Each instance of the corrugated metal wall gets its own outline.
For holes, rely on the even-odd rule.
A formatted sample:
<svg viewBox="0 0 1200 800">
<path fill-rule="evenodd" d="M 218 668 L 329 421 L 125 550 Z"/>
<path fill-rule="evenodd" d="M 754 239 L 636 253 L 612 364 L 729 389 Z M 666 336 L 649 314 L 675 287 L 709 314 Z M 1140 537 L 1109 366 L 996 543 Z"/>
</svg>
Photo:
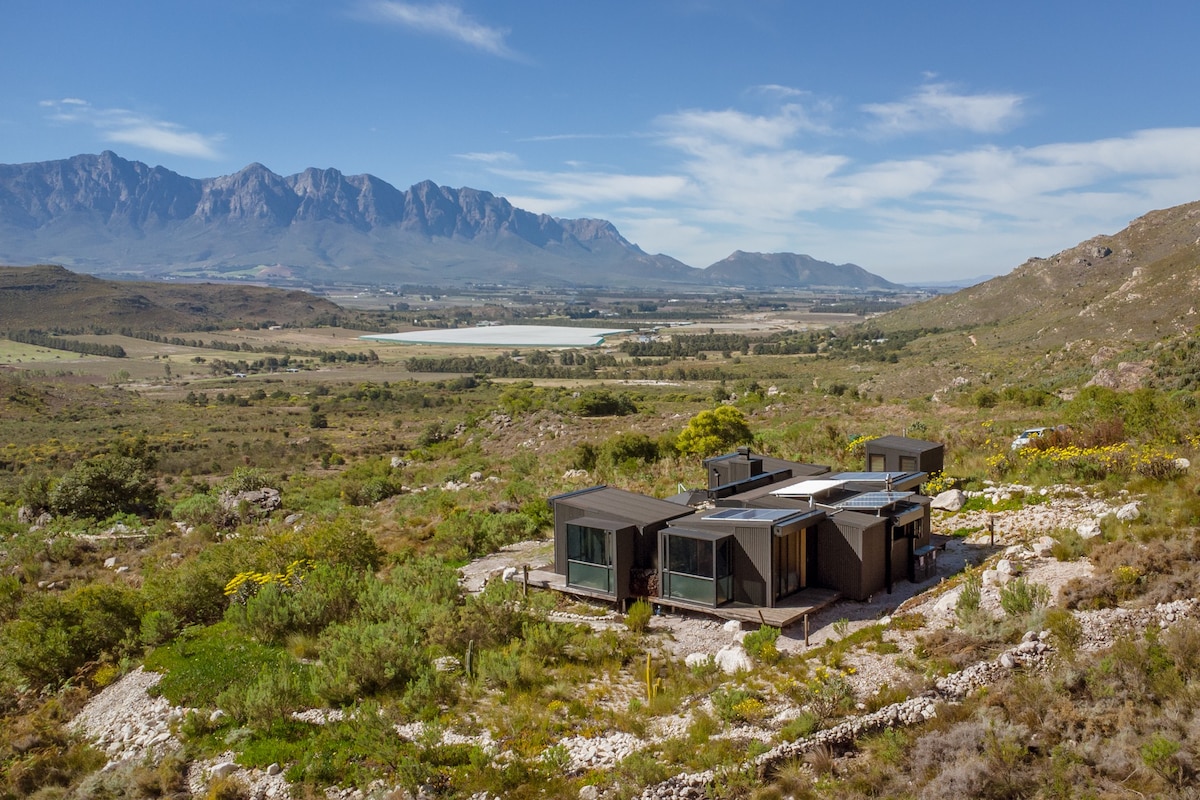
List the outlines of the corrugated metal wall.
<svg viewBox="0 0 1200 800">
<path fill-rule="evenodd" d="M 772 607 L 774 594 L 771 584 L 771 530 L 768 526 L 751 527 L 735 526 L 733 532 L 736 544 L 734 552 L 734 594 L 735 600 L 765 607 Z"/>
</svg>

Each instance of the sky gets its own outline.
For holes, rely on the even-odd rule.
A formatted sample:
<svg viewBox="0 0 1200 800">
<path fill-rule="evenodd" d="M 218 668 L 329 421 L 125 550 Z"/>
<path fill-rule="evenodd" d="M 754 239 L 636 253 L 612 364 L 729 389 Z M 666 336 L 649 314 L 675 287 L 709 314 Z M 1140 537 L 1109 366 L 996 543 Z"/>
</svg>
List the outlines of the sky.
<svg viewBox="0 0 1200 800">
<path fill-rule="evenodd" d="M 893 281 L 911 283 L 960 280 L 1007 273 L 1030 257 L 1052 255 L 1093 236 L 1114 233 L 1147 211 L 1200 199 L 1200 2 L 1055 2 L 720 0 L 445 0 L 139 0 L 6 0 L 0 32 L 0 164 L 47 161 L 106 150 L 194 178 L 226 176 L 256 161 L 285 176 L 313 167 L 375 175 L 403 190 L 421 181 L 488 191 L 534 213 L 607 219 L 640 248 L 703 268 L 737 251 L 803 253 L 824 261 L 856 264 Z"/>
</svg>

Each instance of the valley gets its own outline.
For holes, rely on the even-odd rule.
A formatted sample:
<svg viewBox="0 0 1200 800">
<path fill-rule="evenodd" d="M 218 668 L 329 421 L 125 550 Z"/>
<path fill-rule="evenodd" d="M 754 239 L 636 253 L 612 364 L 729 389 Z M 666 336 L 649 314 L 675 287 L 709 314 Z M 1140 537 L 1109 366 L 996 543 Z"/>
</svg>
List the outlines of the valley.
<svg viewBox="0 0 1200 800">
<path fill-rule="evenodd" d="M 0 339 L 0 533 L 0 792 L 7 797 L 419 797 L 808 797 L 1029 795 L 1060 784 L 1066 792 L 1177 794 L 1191 780 L 1196 663 L 1193 560 L 1200 506 L 1192 468 L 1198 446 L 1188 332 L 1150 348 L 1154 325 L 1121 341 L 1002 340 L 985 321 L 956 329 L 935 325 L 918 304 L 885 313 L 828 313 L 825 300 L 780 294 L 660 297 L 642 292 L 565 305 L 554 296 L 379 295 L 333 309 L 326 325 L 276 313 L 139 330 L 106 325 L 102 310 L 82 327 L 46 334 L 75 348 L 120 347 L 121 358 Z M 599 484 L 660 498 L 707 483 L 706 468 L 683 434 L 715 407 L 744 420 L 753 452 L 851 471 L 864 469 L 866 441 L 896 434 L 945 444 L 946 467 L 920 488 L 930 498 L 962 492 L 960 509 L 933 511 L 932 532 L 944 549 L 936 573 L 860 602 L 841 600 L 786 629 L 743 622 L 736 631 L 703 614 L 583 600 L 503 580 L 503 566 L 546 568 L 553 549 L 550 497 Z M 557 348 L 387 344 L 362 338 L 382 331 L 472 328 L 481 321 L 629 329 L 596 347 Z M 1126 391 L 1096 383 L 1110 365 L 1144 351 L 1154 384 Z M 1011 438 L 1031 426 L 1069 426 L 1069 437 L 1012 451 Z M 191 305 L 219 310 L 196 285 Z M 120 708 L 147 709 L 137 721 Z"/>
</svg>

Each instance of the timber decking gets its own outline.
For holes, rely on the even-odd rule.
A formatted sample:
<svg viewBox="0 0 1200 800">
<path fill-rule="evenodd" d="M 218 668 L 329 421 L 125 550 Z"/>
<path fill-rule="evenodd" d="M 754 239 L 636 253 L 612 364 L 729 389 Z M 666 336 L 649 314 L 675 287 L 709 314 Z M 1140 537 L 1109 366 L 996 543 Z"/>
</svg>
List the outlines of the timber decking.
<svg viewBox="0 0 1200 800">
<path fill-rule="evenodd" d="M 649 602 L 664 608 L 701 613 L 721 619 L 768 625 L 782 629 L 800 621 L 806 616 L 824 608 L 842 598 L 841 594 L 834 590 L 817 588 L 805 588 L 780 601 L 780 605 L 774 608 L 762 607 L 734 603 L 713 607 L 662 598 L 648 598 Z M 544 569 L 530 569 L 528 575 L 529 586 L 602 601 L 615 602 L 612 597 L 602 593 L 574 587 L 566 587 L 565 576 Z M 523 576 L 519 573 L 515 580 L 524 581 Z"/>
</svg>

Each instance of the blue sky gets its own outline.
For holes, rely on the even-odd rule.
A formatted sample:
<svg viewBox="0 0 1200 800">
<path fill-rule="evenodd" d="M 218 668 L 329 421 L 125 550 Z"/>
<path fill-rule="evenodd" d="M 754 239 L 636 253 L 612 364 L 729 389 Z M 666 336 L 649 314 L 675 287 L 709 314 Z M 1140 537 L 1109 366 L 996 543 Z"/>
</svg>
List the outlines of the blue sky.
<svg viewBox="0 0 1200 800">
<path fill-rule="evenodd" d="M 1047 256 L 1094 235 L 1116 232 L 1145 211 L 1200 199 L 1199 4 L 1186 2 L 803 2 L 799 0 L 659 0 L 460 2 L 381 0 L 173 0 L 169 2 L 6 0 L 0 47 L 0 163 L 52 160 L 105 150 L 197 178 L 228 174 L 256 161 L 285 176 L 311 166 L 376 175 L 402 189 L 423 180 L 490 191 L 527 210 L 560 216 L 607 218 L 640 247 L 701 268 L 740 250 L 803 253 L 835 263 L 852 262 L 895 281 L 917 282 L 1006 273 L 1031 256 Z"/>
</svg>

